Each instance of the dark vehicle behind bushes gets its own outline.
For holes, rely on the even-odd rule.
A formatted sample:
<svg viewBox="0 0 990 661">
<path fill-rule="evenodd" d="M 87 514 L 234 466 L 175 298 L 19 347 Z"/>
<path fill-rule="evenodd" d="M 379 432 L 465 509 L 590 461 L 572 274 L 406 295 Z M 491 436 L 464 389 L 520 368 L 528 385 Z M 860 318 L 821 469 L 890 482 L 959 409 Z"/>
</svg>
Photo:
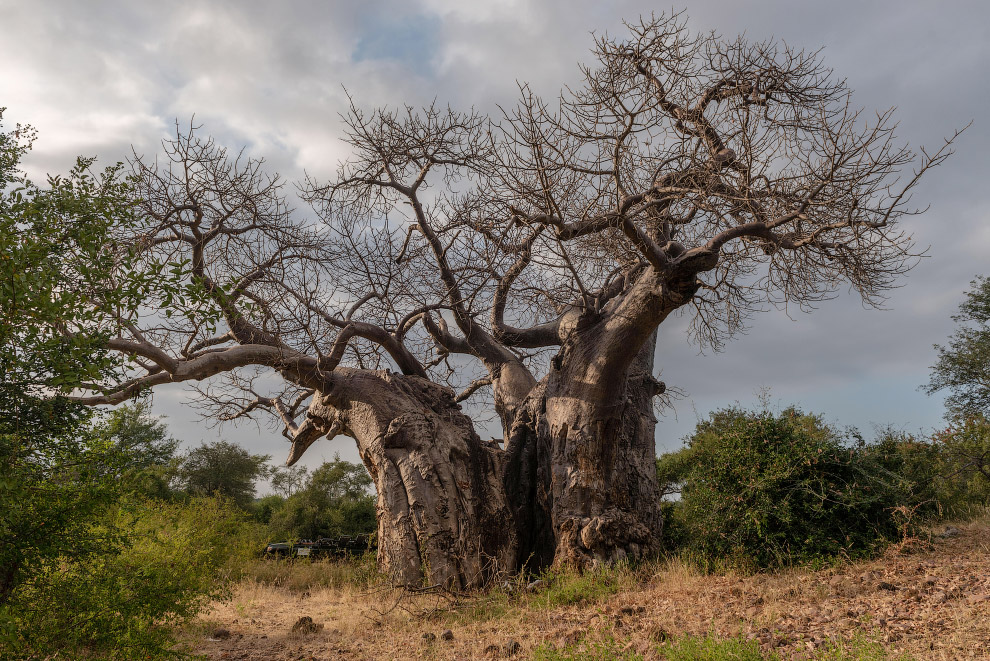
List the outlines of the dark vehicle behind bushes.
<svg viewBox="0 0 990 661">
<path fill-rule="evenodd" d="M 298 557 L 321 558 L 329 557 L 340 558 L 363 553 L 376 548 L 374 537 L 370 535 L 343 535 L 336 537 L 323 537 L 316 540 L 299 540 L 293 543 L 287 542 L 279 542 L 269 543 L 265 549 L 265 556 L 271 558 L 293 558 Z"/>
</svg>

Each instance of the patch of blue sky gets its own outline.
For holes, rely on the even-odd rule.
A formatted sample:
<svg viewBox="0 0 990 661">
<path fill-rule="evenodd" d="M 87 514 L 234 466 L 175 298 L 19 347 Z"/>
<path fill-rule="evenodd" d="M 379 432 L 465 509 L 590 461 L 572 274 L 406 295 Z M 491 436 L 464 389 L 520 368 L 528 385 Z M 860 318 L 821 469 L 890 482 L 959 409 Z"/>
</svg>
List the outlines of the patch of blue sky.
<svg viewBox="0 0 990 661">
<path fill-rule="evenodd" d="M 352 61 L 357 62 L 372 60 L 393 60 L 416 64 L 420 66 L 430 66 L 436 52 L 439 41 L 440 21 L 436 16 L 400 14 L 373 14 L 366 17 L 361 26 L 362 34 L 351 56 Z"/>
</svg>

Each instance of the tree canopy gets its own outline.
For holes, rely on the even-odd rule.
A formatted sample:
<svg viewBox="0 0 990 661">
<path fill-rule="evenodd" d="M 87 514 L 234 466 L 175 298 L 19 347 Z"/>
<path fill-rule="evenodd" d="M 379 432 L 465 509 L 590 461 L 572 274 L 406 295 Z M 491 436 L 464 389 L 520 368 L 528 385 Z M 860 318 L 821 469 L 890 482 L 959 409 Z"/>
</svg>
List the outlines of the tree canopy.
<svg viewBox="0 0 990 661">
<path fill-rule="evenodd" d="M 268 455 L 254 455 L 238 445 L 225 441 L 219 441 L 211 443 L 203 443 L 199 446 L 191 449 L 182 456 L 176 471 L 176 480 L 181 489 L 192 495 L 207 496 L 218 494 L 229 498 L 242 507 L 247 507 L 255 496 L 255 485 L 257 480 L 266 474 L 266 462 L 272 457 Z"/>
</svg>

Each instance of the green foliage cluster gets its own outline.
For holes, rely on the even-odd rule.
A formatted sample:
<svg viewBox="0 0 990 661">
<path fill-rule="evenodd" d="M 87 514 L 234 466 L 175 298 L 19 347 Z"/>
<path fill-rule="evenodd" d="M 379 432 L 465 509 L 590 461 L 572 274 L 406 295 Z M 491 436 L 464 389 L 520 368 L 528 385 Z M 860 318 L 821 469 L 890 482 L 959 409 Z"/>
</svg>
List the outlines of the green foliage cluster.
<svg viewBox="0 0 990 661">
<path fill-rule="evenodd" d="M 967 415 L 961 412 L 950 416 L 950 425 L 934 434 L 933 441 L 938 454 L 936 472 L 938 476 L 937 485 L 939 499 L 950 516 L 963 516 L 974 506 L 990 506 L 990 420 L 980 414 Z"/>
<path fill-rule="evenodd" d="M 238 445 L 225 441 L 218 441 L 211 443 L 203 443 L 187 452 L 180 460 L 175 473 L 175 481 L 183 492 L 196 496 L 204 496 L 219 494 L 229 498 L 243 508 L 249 508 L 255 496 L 255 482 L 266 474 L 266 464 L 270 459 L 271 455 L 254 455 Z"/>
<path fill-rule="evenodd" d="M 179 456 L 164 424 L 149 417 L 142 404 L 121 407 L 100 418 L 61 399 L 47 400 L 49 425 L 36 425 L 29 433 L 0 433 L 0 484 L 4 497 L 0 504 L 0 651 L 3 658 L 47 658 L 52 655 L 114 659 L 174 657 L 172 627 L 195 614 L 210 600 L 226 596 L 229 583 L 251 566 L 268 535 L 239 503 L 218 493 L 196 497 L 170 487 Z"/>
<path fill-rule="evenodd" d="M 944 390 L 950 393 L 946 401 L 947 407 L 953 414 L 963 416 L 990 415 L 990 278 L 978 277 L 971 282 L 971 287 L 957 314 L 951 318 L 960 325 L 951 336 L 947 346 L 936 345 L 937 361 L 932 367 L 930 380 L 925 389 L 929 394 Z"/>
<path fill-rule="evenodd" d="M 715 412 L 697 428 L 682 450 L 662 456 L 658 461 L 658 476 L 667 489 L 680 488 L 680 499 L 667 505 L 667 538 L 706 563 L 769 567 L 868 553 L 903 533 L 903 519 L 919 509 L 936 507 L 931 488 L 931 446 L 889 432 L 879 443 L 868 445 L 855 435 L 838 433 L 816 417 L 792 408 L 778 413 L 730 408 Z M 909 508 L 899 520 L 898 508 Z"/>
<path fill-rule="evenodd" d="M 54 400 L 46 407 L 36 406 L 34 412 L 51 423 L 34 425 L 29 432 L 21 429 L 6 416 L 0 417 L 0 606 L 9 602 L 17 589 L 28 581 L 46 566 L 61 559 L 80 560 L 99 553 L 116 543 L 118 536 L 113 530 L 103 529 L 96 525 L 120 495 L 115 474 L 123 459 L 88 428 L 89 414 L 61 400 Z"/>
<path fill-rule="evenodd" d="M 376 528 L 375 499 L 369 492 L 372 480 L 363 466 L 345 461 L 336 456 L 333 460 L 325 463 L 310 474 L 299 489 L 280 502 L 275 502 L 273 497 L 263 500 L 261 504 L 269 510 L 261 515 L 267 516 L 271 534 L 282 539 L 312 539 L 342 535 L 354 535 L 374 532 Z"/>
<path fill-rule="evenodd" d="M 16 596 L 0 613 L 7 628 L 2 641 L 9 658 L 48 658 L 54 655 L 108 659 L 173 658 L 174 652 L 173 626 L 198 613 L 210 600 L 228 595 L 227 566 L 239 552 L 232 540 L 243 539 L 244 514 L 228 501 L 218 498 L 205 498 L 183 503 L 144 501 L 119 503 L 96 527 L 112 533 L 116 542 L 97 553 L 71 558 L 64 555 L 39 567 L 30 580 L 20 586 Z"/>
</svg>

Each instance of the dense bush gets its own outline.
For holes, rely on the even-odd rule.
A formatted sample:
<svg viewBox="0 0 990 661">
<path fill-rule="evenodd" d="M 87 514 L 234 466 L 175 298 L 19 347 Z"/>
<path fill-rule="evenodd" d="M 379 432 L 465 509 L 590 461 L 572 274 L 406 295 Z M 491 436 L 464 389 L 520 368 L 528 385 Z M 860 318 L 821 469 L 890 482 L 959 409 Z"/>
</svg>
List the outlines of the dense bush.
<svg viewBox="0 0 990 661">
<path fill-rule="evenodd" d="M 118 542 L 99 553 L 47 562 L 19 590 L 0 614 L 9 626 L 0 644 L 7 658 L 73 658 L 128 659 L 173 658 L 172 626 L 196 614 L 210 600 L 227 595 L 228 579 L 227 567 L 233 557 L 243 559 L 248 546 L 254 548 L 257 542 L 244 534 L 244 514 L 222 499 L 206 498 L 177 503 L 151 501 L 122 504 L 98 527 L 113 531 Z"/>
<path fill-rule="evenodd" d="M 968 415 L 960 413 L 953 416 L 948 427 L 935 433 L 933 439 L 938 450 L 938 465 L 939 479 L 937 485 L 940 499 L 950 515 L 964 514 L 971 506 L 990 506 L 990 422 L 982 415 Z"/>
<path fill-rule="evenodd" d="M 263 533 L 230 501 L 195 498 L 172 502 L 145 498 L 133 478 L 157 467 L 145 451 L 147 443 L 132 444 L 134 428 L 150 430 L 138 417 L 121 426 L 120 414 L 94 421 L 92 412 L 58 399 L 18 403 L 22 418 L 33 422 L 26 430 L 4 415 L 0 419 L 0 658 L 55 658 L 144 659 L 171 656 L 174 642 L 169 626 L 193 615 L 209 600 L 224 595 L 231 563 L 239 565 L 262 544 Z M 164 439 L 160 429 L 143 440 Z M 134 411 L 122 410 L 124 418 Z"/>
<path fill-rule="evenodd" d="M 924 507 L 931 499 L 928 447 L 909 438 L 889 434 L 881 443 L 870 446 L 854 435 L 841 434 L 823 423 L 821 419 L 790 408 L 779 414 L 731 408 L 713 413 L 708 420 L 700 423 L 681 451 L 665 455 L 658 460 L 658 474 L 662 483 L 680 489 L 681 499 L 667 505 L 667 536 L 707 562 L 732 562 L 765 567 L 868 552 L 902 533 L 903 516 L 898 518 L 898 507 Z"/>
</svg>

